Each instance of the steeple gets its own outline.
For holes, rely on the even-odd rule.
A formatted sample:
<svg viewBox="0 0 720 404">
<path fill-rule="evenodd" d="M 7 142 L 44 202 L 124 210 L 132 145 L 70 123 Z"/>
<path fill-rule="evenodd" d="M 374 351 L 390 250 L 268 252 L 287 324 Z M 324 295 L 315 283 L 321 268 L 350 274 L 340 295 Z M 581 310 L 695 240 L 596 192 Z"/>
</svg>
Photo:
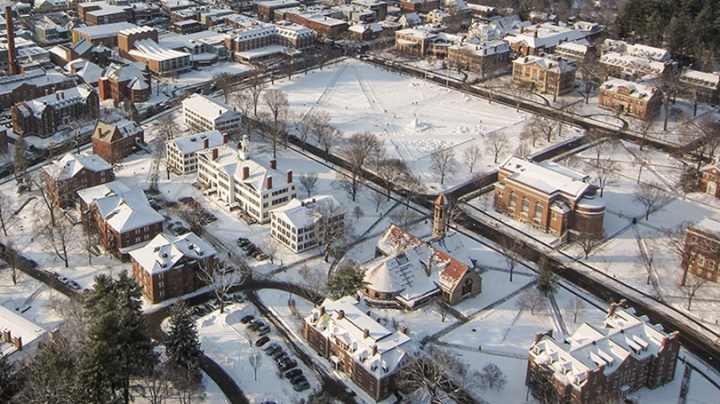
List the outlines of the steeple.
<svg viewBox="0 0 720 404">
<path fill-rule="evenodd" d="M 238 154 L 240 159 L 242 160 L 246 160 L 250 158 L 250 145 L 249 136 L 246 134 L 244 134 L 242 140 L 238 145 Z"/>
<path fill-rule="evenodd" d="M 448 224 L 447 221 L 447 210 L 449 205 L 448 200 L 442 192 L 435 200 L 434 209 L 433 228 L 431 238 L 434 240 L 438 240 L 444 238 L 446 234 Z"/>
</svg>

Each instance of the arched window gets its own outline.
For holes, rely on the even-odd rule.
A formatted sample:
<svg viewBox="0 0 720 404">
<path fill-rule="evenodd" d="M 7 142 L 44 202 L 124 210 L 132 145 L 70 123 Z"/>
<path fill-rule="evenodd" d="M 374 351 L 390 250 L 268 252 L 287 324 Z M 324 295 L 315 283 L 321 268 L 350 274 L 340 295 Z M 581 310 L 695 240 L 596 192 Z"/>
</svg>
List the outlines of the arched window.
<svg viewBox="0 0 720 404">
<path fill-rule="evenodd" d="M 535 207 L 534 214 L 534 218 L 533 216 L 534 221 L 539 222 L 541 221 L 543 212 L 543 206 L 540 202 L 536 202 Z"/>
<path fill-rule="evenodd" d="M 509 204 L 509 208 L 513 210 L 516 208 L 517 200 L 517 196 L 514 191 L 511 191 L 510 196 Z"/>
<path fill-rule="evenodd" d="M 524 196 L 522 200 L 522 205 L 521 210 L 522 214 L 526 214 L 525 215 L 529 214 L 530 202 L 529 198 L 526 196 Z"/>
</svg>

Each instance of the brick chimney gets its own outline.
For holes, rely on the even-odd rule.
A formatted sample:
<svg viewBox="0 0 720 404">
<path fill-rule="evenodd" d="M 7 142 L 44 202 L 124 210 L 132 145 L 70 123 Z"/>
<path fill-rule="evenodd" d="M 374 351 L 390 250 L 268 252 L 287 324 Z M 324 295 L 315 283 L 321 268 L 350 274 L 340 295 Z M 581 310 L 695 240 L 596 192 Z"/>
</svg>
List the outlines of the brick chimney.
<svg viewBox="0 0 720 404">
<path fill-rule="evenodd" d="M 288 183 L 292 183 L 293 179 L 293 175 L 292 170 L 287 170 L 286 175 L 287 184 Z M 359 299 L 359 296 L 358 297 Z"/>
<path fill-rule="evenodd" d="M 609 308 L 608 315 L 608 316 L 612 316 L 613 315 L 615 310 L 617 306 L 617 304 L 616 303 L 612 303 Z"/>
<path fill-rule="evenodd" d="M 369 337 L 369 329 L 365 328 L 367 329 L 364 329 L 363 334 L 363 338 L 365 339 Z"/>
<path fill-rule="evenodd" d="M 360 300 L 360 295 L 358 294 L 357 293 L 354 297 L 357 302 L 361 301 Z"/>
<path fill-rule="evenodd" d="M 407 332 L 408 330 L 406 326 L 403 326 L 400 331 L 403 334 L 407 334 Z"/>
<path fill-rule="evenodd" d="M 277 161 L 274 159 L 270 161 L 270 168 L 274 170 L 277 169 Z"/>
<path fill-rule="evenodd" d="M 242 144 L 241 142 L 237 142 L 236 147 L 239 150 L 243 149 L 242 148 Z"/>
<path fill-rule="evenodd" d="M 218 149 L 216 148 L 214 149 L 212 149 L 212 159 L 213 161 L 217 159 L 218 157 Z"/>
<path fill-rule="evenodd" d="M 339 310 L 338 313 L 337 319 L 340 320 L 344 318 L 344 312 L 343 310 Z"/>
<path fill-rule="evenodd" d="M 203 149 L 208 149 L 209 147 L 209 138 L 205 137 L 207 138 L 203 139 Z"/>
<path fill-rule="evenodd" d="M 18 351 L 22 351 L 23 346 L 22 343 L 22 338 L 20 337 L 15 337 L 13 341 L 14 344 Z"/>
<path fill-rule="evenodd" d="M 371 356 L 375 356 L 377 353 L 377 345 L 374 345 L 370 348 L 372 349 L 372 353 Z"/>
<path fill-rule="evenodd" d="M 554 336 L 553 335 L 553 329 L 547 329 L 545 334 L 549 336 L 550 337 Z"/>
<path fill-rule="evenodd" d="M 266 179 L 266 188 L 268 189 L 272 189 L 272 176 L 267 176 Z"/>
<path fill-rule="evenodd" d="M 242 179 L 245 180 L 249 177 L 249 166 L 244 166 L 243 168 L 242 175 Z"/>
<path fill-rule="evenodd" d="M 229 135 L 227 133 L 223 133 L 222 136 L 222 142 L 223 144 L 227 144 L 228 143 Z"/>
<path fill-rule="evenodd" d="M 326 307 L 322 306 L 319 308 L 319 312 L 320 316 L 324 315 L 325 313 L 325 308 Z"/>
<path fill-rule="evenodd" d="M 3 333 L 3 341 L 6 342 L 10 343 L 12 342 L 11 331 L 9 330 L 4 330 Z"/>
<path fill-rule="evenodd" d="M 102 136 L 102 129 L 100 128 L 99 127 L 97 132 L 98 136 Z"/>
<path fill-rule="evenodd" d="M 544 335 L 544 333 L 536 333 L 535 340 L 535 344 L 539 343 L 540 341 Z"/>
<path fill-rule="evenodd" d="M 8 49 L 8 75 L 15 75 L 20 73 L 18 64 L 16 60 L 16 54 L 14 36 L 14 27 L 12 14 L 12 10 L 10 6 L 5 6 L 5 12 L 6 26 Z"/>
</svg>

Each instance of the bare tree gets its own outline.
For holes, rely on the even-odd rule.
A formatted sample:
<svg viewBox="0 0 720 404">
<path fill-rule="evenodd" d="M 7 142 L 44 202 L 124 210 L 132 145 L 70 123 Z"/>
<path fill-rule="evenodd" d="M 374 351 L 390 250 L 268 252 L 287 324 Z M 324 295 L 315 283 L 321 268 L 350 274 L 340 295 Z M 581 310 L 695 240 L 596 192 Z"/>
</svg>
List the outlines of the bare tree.
<svg viewBox="0 0 720 404">
<path fill-rule="evenodd" d="M 480 380 L 482 390 L 488 389 L 493 390 L 503 390 L 507 382 L 507 378 L 500 368 L 494 363 L 489 363 L 483 367 L 480 373 Z"/>
<path fill-rule="evenodd" d="M 87 253 L 88 265 L 92 265 L 92 257 L 93 253 L 97 246 L 100 242 L 101 238 L 96 224 L 92 217 L 88 215 L 83 215 L 81 223 L 82 227 L 83 237 L 83 246 Z"/>
<path fill-rule="evenodd" d="M 139 395 L 141 397 L 147 400 L 148 404 L 164 404 L 171 394 L 172 389 L 167 370 L 163 364 L 158 364 L 149 375 L 139 380 L 139 383 L 135 389 Z"/>
<path fill-rule="evenodd" d="M 576 323 L 578 316 L 583 314 L 586 310 L 586 306 L 582 299 L 576 296 L 569 301 L 567 305 L 567 310 L 573 314 L 573 323 Z"/>
<path fill-rule="evenodd" d="M 398 380 L 398 385 L 401 390 L 407 393 L 411 393 L 417 391 L 429 398 L 429 402 L 436 403 L 444 402 L 446 398 L 455 401 L 462 402 L 465 390 L 479 388 L 481 384 L 479 371 L 474 371 L 453 352 L 429 344 L 424 352 L 425 356 L 417 358 L 401 370 Z"/>
<path fill-rule="evenodd" d="M 203 235 L 205 231 L 205 226 L 207 223 L 207 213 L 205 210 L 191 204 L 180 204 L 174 209 L 180 218 L 188 224 L 192 232 L 199 236 Z"/>
<path fill-rule="evenodd" d="M 579 232 L 575 237 L 575 242 L 582 248 L 584 255 L 585 259 L 587 259 L 589 255 L 593 250 L 597 246 L 602 242 L 602 238 L 599 236 L 582 232 Z"/>
<path fill-rule="evenodd" d="M 64 263 L 65 267 L 69 267 L 69 258 L 70 250 L 75 246 L 76 236 L 73 230 L 73 226 L 67 219 L 62 219 L 56 222 L 54 227 L 51 222 L 49 216 L 41 215 L 36 223 L 37 233 L 40 234 L 45 242 L 45 246 L 52 250 Z"/>
<path fill-rule="evenodd" d="M 332 186 L 337 189 L 345 191 L 351 198 L 353 202 L 356 201 L 356 198 L 364 181 L 363 177 L 357 174 L 352 173 L 346 174 L 342 172 L 338 171 L 336 174 L 336 179 L 333 181 Z"/>
<path fill-rule="evenodd" d="M 657 184 L 649 183 L 641 183 L 636 186 L 636 192 L 634 197 L 634 201 L 644 206 L 645 212 L 645 220 L 648 220 L 650 213 L 660 205 L 667 201 L 669 197 L 668 193 Z"/>
<path fill-rule="evenodd" d="M 390 214 L 390 218 L 391 222 L 404 229 L 409 230 L 421 217 L 413 210 L 402 209 L 400 210 L 396 210 Z"/>
<path fill-rule="evenodd" d="M 497 165 L 499 156 L 504 153 L 508 146 L 510 142 L 505 133 L 501 131 L 497 131 L 487 136 L 487 144 L 486 149 L 487 153 L 493 156 L 493 163 Z"/>
<path fill-rule="evenodd" d="M 330 152 L 337 144 L 339 144 L 342 138 L 342 133 L 336 128 L 330 124 L 318 124 L 315 128 L 315 135 L 317 140 L 318 146 L 324 151 L 326 162 Z"/>
<path fill-rule="evenodd" d="M 595 56 L 591 58 L 586 58 L 584 61 L 580 62 L 578 68 L 579 78 L 583 85 L 581 88 L 580 93 L 584 96 L 585 104 L 589 104 L 589 99 L 592 92 L 599 88 L 599 87 L 607 76 L 607 71 Z"/>
<path fill-rule="evenodd" d="M 315 190 L 318 179 L 318 173 L 312 173 L 310 174 L 306 174 L 299 177 L 299 181 L 301 186 L 307 193 L 307 197 L 309 198 L 314 190 Z"/>
<path fill-rule="evenodd" d="M 12 210 L 11 205 L 11 200 L 4 195 L 0 194 L 0 226 L 2 229 L 4 236 L 8 237 L 7 229 L 13 224 L 15 220 L 15 216 Z"/>
<path fill-rule="evenodd" d="M 270 112 L 271 120 L 267 134 L 272 143 L 273 158 L 276 158 L 277 143 L 283 141 L 286 135 L 286 120 L 289 109 L 289 103 L 287 93 L 279 90 L 272 89 L 265 92 L 263 96 L 263 100 Z"/>
<path fill-rule="evenodd" d="M 376 135 L 368 132 L 354 133 L 342 143 L 340 147 L 339 154 L 348 164 L 351 172 L 356 172 L 360 173 L 365 169 L 366 165 L 374 164 L 382 158 L 384 153 L 384 142 L 379 139 Z"/>
<path fill-rule="evenodd" d="M 171 140 L 175 138 L 179 131 L 179 125 L 174 117 L 173 113 L 171 110 L 170 112 L 160 116 L 156 121 L 156 125 L 160 136 L 160 141 L 164 144 L 165 141 Z"/>
<path fill-rule="evenodd" d="M 698 291 L 708 282 L 707 278 L 699 276 L 692 276 L 685 279 L 685 284 L 678 283 L 678 287 L 687 299 L 687 304 L 686 309 L 691 312 L 691 305 L 694 298 Z"/>
<path fill-rule="evenodd" d="M 224 298 L 232 287 L 241 283 L 244 278 L 243 274 L 249 273 L 246 265 L 243 261 L 237 271 L 231 272 L 224 270 L 218 270 L 220 265 L 225 265 L 213 259 L 198 260 L 198 268 L 197 275 L 200 280 L 206 284 L 211 286 L 213 293 L 220 303 L 220 314 L 224 313 L 225 303 Z"/>
<path fill-rule="evenodd" d="M 28 177 L 29 181 L 26 182 L 35 184 L 40 192 L 43 202 L 47 209 L 50 221 L 50 225 L 54 227 L 56 225 L 55 214 L 55 208 L 49 199 L 46 188 L 42 186 L 41 187 L 40 183 L 31 177 Z"/>
<path fill-rule="evenodd" d="M 687 276 L 691 266 L 695 261 L 700 253 L 700 244 L 696 242 L 692 242 L 686 243 L 686 233 L 688 228 L 692 223 L 685 221 L 676 226 L 662 231 L 664 238 L 664 247 L 677 256 L 680 260 L 680 267 L 683 273 L 680 285 L 684 286 L 686 282 Z"/>
<path fill-rule="evenodd" d="M 361 206 L 358 205 L 353 208 L 353 212 L 352 212 L 356 222 L 360 220 L 365 214 L 365 213 Z"/>
<path fill-rule="evenodd" d="M 540 137 L 544 139 L 549 143 L 558 131 L 560 127 L 560 122 L 554 120 L 550 118 L 535 116 L 525 127 L 529 126 L 531 131 L 535 132 L 533 139 Z"/>
<path fill-rule="evenodd" d="M 253 116 L 257 118 L 258 114 L 257 110 L 261 95 L 267 84 L 262 77 L 265 72 L 265 66 L 261 64 L 256 64 L 249 76 L 250 90 L 250 94 L 252 102 L 253 112 Z"/>
<path fill-rule="evenodd" d="M 370 194 L 370 198 L 375 204 L 376 208 L 375 212 L 377 213 L 379 210 L 381 203 L 386 200 L 386 196 L 383 190 L 379 189 L 373 189 Z"/>
<path fill-rule="evenodd" d="M 250 365 L 253 369 L 254 375 L 254 381 L 257 381 L 257 372 L 260 367 L 262 363 L 262 356 L 259 351 L 254 351 L 248 356 L 248 360 Z"/>
<path fill-rule="evenodd" d="M 615 161 L 610 158 L 605 159 L 601 159 L 591 163 L 588 163 L 590 169 L 594 172 L 600 192 L 600 197 L 603 196 L 605 187 L 618 178 L 620 168 L 616 161 Z"/>
<path fill-rule="evenodd" d="M 531 156 L 532 152 L 532 150 L 529 144 L 525 141 L 521 141 L 521 142 L 517 147 L 514 153 L 516 155 L 519 157 L 523 158 L 527 158 Z"/>
<path fill-rule="evenodd" d="M 632 126 L 636 133 L 638 133 L 641 137 L 639 148 L 641 152 L 646 142 L 646 139 L 654 122 L 652 119 L 640 119 L 633 122 Z"/>
<path fill-rule="evenodd" d="M 317 267 L 311 269 L 306 265 L 304 265 L 300 268 L 299 273 L 302 277 L 303 282 L 305 287 L 301 289 L 303 296 L 313 303 L 314 307 L 318 305 L 322 298 L 327 285 L 327 275 Z"/>
<path fill-rule="evenodd" d="M 455 158 L 455 151 L 451 148 L 445 148 L 441 146 L 437 146 L 431 154 L 430 156 L 431 162 L 431 168 L 440 178 L 440 184 L 442 185 L 446 176 L 449 176 L 455 173 L 457 169 L 457 161 Z"/>
<path fill-rule="evenodd" d="M 313 208 L 308 211 L 308 215 L 315 221 L 315 232 L 318 243 L 324 247 L 324 261 L 327 262 L 331 254 L 335 251 L 342 251 L 347 245 L 348 239 L 352 232 L 350 223 L 345 216 L 345 208 L 329 199 L 325 199 L 317 202 Z"/>
<path fill-rule="evenodd" d="M 24 136 L 20 135 L 17 138 L 14 144 L 13 164 L 15 181 L 19 185 L 24 184 L 29 177 L 27 169 L 27 144 Z M 24 185 L 29 186 L 29 183 Z"/>
<path fill-rule="evenodd" d="M 11 278 L 13 285 L 17 285 L 18 277 L 18 271 L 20 268 L 20 266 L 25 264 L 25 261 L 19 252 L 15 247 L 12 240 L 8 240 L 6 244 L 5 250 L 3 256 L 2 256 L 4 260 L 8 265 L 11 271 Z"/>
<path fill-rule="evenodd" d="M 234 86 L 237 82 L 237 78 L 233 74 L 226 72 L 220 72 L 213 75 L 213 80 L 220 91 L 223 97 L 223 101 L 227 104 L 230 97 L 234 90 Z"/>
<path fill-rule="evenodd" d="M 499 246 L 510 273 L 510 282 L 512 282 L 514 269 L 527 249 L 526 244 L 521 240 L 509 237 L 502 237 L 499 239 L 498 246 Z"/>
<path fill-rule="evenodd" d="M 529 85 L 524 83 L 517 83 L 513 82 L 511 85 L 506 87 L 507 90 L 513 99 L 516 105 L 516 112 L 519 112 L 519 108 L 525 100 L 529 98 L 532 93 L 531 89 Z"/>
<path fill-rule="evenodd" d="M 252 95 L 249 91 L 245 90 L 233 95 L 233 105 L 236 106 L 243 116 L 248 116 L 251 111 L 252 111 L 253 107 L 253 100 Z"/>
<path fill-rule="evenodd" d="M 262 240 L 261 246 L 261 250 L 267 255 L 270 260 L 271 264 L 274 264 L 274 260 L 277 256 L 279 248 L 279 244 L 277 240 L 271 236 L 269 236 Z"/>
<path fill-rule="evenodd" d="M 525 124 L 520 134 L 520 140 L 524 143 L 532 142 L 531 143 L 534 148 L 538 140 L 542 139 L 543 137 L 542 133 L 534 127 L 534 119 L 531 119 Z"/>
<path fill-rule="evenodd" d="M 296 131 L 298 138 L 302 144 L 302 148 L 304 149 L 310 136 L 314 134 L 314 129 L 316 125 L 316 121 L 318 120 L 318 111 L 312 111 L 296 123 Z"/>
<path fill-rule="evenodd" d="M 464 163 L 468 166 L 470 173 L 474 173 L 473 172 L 474 167 L 477 163 L 482 157 L 483 153 L 481 149 L 478 145 L 474 144 L 467 148 L 463 152 L 463 159 Z"/>
<path fill-rule="evenodd" d="M 395 158 L 387 158 L 379 161 L 377 163 L 376 171 L 378 176 L 381 180 L 382 185 L 385 190 L 387 200 L 390 200 L 392 191 L 401 180 L 410 176 L 408 168 L 403 160 Z"/>
<path fill-rule="evenodd" d="M 545 295 L 541 292 L 534 288 L 530 288 L 523 291 L 517 300 L 516 303 L 519 309 L 528 309 L 531 311 L 531 315 L 535 315 L 535 311 L 544 311 L 547 307 L 547 300 Z"/>
<path fill-rule="evenodd" d="M 245 339 L 247 341 L 249 346 L 252 347 L 254 339 L 255 339 L 255 333 L 251 328 L 247 327 L 246 326 L 241 334 Z"/>
</svg>

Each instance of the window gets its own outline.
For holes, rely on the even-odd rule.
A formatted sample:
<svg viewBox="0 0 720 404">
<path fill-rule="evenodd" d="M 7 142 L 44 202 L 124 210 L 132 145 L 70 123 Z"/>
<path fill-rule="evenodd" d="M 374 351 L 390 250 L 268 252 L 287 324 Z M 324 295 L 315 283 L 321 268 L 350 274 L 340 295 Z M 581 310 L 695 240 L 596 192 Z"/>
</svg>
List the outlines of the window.
<svg viewBox="0 0 720 404">
<path fill-rule="evenodd" d="M 698 255 L 696 261 L 697 265 L 701 267 L 704 266 L 705 262 L 705 257 L 701 255 Z"/>
<path fill-rule="evenodd" d="M 513 190 L 512 192 L 511 190 L 510 197 L 509 208 L 513 209 L 514 210 L 516 206 L 517 202 L 517 197 Z"/>
<path fill-rule="evenodd" d="M 530 201 L 528 197 L 526 196 L 524 196 L 522 200 L 522 205 L 521 210 L 522 214 L 527 215 L 528 215 L 530 207 Z"/>
<path fill-rule="evenodd" d="M 471 293 L 472 289 L 473 282 L 471 278 L 468 278 L 464 283 L 461 291 L 462 295 L 467 295 L 465 294 Z"/>
<path fill-rule="evenodd" d="M 542 204 L 536 201 L 534 215 L 533 220 L 537 222 L 540 222 L 542 218 L 543 208 Z"/>
</svg>

